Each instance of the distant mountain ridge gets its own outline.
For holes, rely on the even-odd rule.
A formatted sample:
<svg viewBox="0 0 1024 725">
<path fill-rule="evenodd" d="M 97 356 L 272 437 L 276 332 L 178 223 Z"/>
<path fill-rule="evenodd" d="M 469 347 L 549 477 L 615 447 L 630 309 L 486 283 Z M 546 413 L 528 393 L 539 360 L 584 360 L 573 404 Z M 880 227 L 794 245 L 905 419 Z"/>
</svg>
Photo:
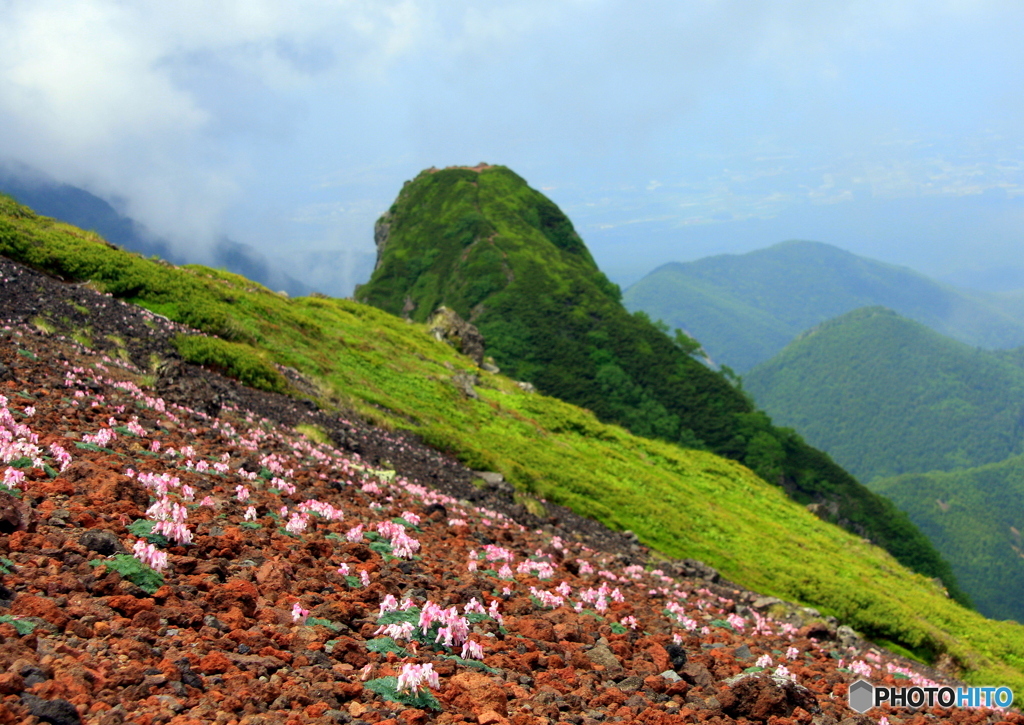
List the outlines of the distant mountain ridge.
<svg viewBox="0 0 1024 725">
<path fill-rule="evenodd" d="M 1015 295 L 998 296 L 960 290 L 935 281 L 913 270 L 868 259 L 820 242 L 790 241 L 745 254 L 714 256 L 691 262 L 664 264 L 627 289 L 622 300 L 629 310 L 641 310 L 673 327 L 679 327 L 700 342 L 713 360 L 743 373 L 776 354 L 799 333 L 822 322 L 861 307 L 881 305 L 968 344 L 992 349 L 1024 346 L 1024 310 Z"/>
<path fill-rule="evenodd" d="M 829 503 L 832 521 L 884 545 L 898 559 L 923 571 L 943 569 L 922 537 L 888 501 L 871 493 L 820 451 L 813 449 L 791 431 L 776 428 L 727 377 L 693 358 L 698 343 L 680 334 L 670 337 L 642 313 L 630 315 L 620 302 L 620 292 L 599 269 L 567 216 L 550 200 L 504 166 L 426 170 L 405 185 L 395 202 L 376 224 L 379 260 L 371 281 L 357 290 L 356 299 L 421 322 L 442 303 L 479 327 L 489 352 L 505 373 L 534 384 L 541 392 L 589 409 L 602 421 L 618 424 L 638 435 L 666 440 L 686 448 L 701 448 L 740 462 L 802 503 Z"/>
<path fill-rule="evenodd" d="M 951 339 L 882 307 L 863 308 L 829 321 L 801 335 L 775 357 L 751 370 L 744 378 L 745 387 L 778 425 L 791 426 L 863 481 L 910 472 L 964 468 L 996 462 L 1024 451 L 1024 371 L 1007 353 L 982 350 Z"/>
</svg>

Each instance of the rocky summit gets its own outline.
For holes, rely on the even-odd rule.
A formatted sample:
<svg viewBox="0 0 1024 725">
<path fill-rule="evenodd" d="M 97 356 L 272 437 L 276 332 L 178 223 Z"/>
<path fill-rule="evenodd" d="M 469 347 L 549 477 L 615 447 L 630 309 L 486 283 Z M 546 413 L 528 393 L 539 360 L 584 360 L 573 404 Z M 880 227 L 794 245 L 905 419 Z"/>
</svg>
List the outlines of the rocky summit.
<svg viewBox="0 0 1024 725">
<path fill-rule="evenodd" d="M 847 707 L 847 688 L 860 677 L 894 686 L 956 683 L 871 645 L 814 612 L 744 590 L 698 562 L 660 559 L 634 540 L 550 505 L 541 519 L 513 501 L 507 491 L 405 434 L 375 428 L 351 415 L 320 411 L 316 404 L 250 388 L 179 360 L 170 341 L 182 326 L 83 286 L 61 283 L 0 259 L 0 450 L 3 454 L 0 521 L 0 724 L 195 725 L 466 722 L 488 724 L 736 722 L 831 725 L 876 722 L 1024 723 L 1017 712 L 982 709 L 886 709 L 859 716 Z M 89 315 L 92 346 L 58 335 L 39 320 L 63 313 Z M 164 362 L 148 370 L 136 362 L 147 357 Z"/>
</svg>

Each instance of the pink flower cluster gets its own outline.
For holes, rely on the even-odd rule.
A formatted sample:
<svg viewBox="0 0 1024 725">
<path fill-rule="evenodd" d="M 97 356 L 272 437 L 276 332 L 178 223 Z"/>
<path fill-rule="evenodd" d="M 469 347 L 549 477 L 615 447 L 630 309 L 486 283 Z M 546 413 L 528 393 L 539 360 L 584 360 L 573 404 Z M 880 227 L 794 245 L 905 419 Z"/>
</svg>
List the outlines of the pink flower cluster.
<svg viewBox="0 0 1024 725">
<path fill-rule="evenodd" d="M 397 690 L 402 691 L 408 691 L 414 694 L 427 687 L 431 687 L 436 689 L 440 687 L 438 674 L 434 672 L 432 663 L 420 664 L 405 663 L 398 677 Z"/>
<path fill-rule="evenodd" d="M 60 471 L 64 471 L 72 461 L 72 457 L 63 447 L 56 443 L 51 443 L 49 449 L 55 460 L 58 462 Z"/>
<path fill-rule="evenodd" d="M 307 529 L 309 520 L 309 515 L 298 511 L 293 511 L 285 527 L 286 531 L 293 534 L 298 534 L 302 533 Z"/>
<path fill-rule="evenodd" d="M 517 566 L 516 571 L 522 574 L 534 574 L 541 579 L 548 579 L 553 577 L 555 572 L 552 564 L 546 561 L 539 561 L 525 560 Z"/>
<path fill-rule="evenodd" d="M 140 539 L 135 542 L 133 549 L 133 556 L 157 572 L 161 571 L 167 567 L 167 554 L 156 547 Z"/>
<path fill-rule="evenodd" d="M 3 485 L 10 489 L 20 488 L 24 484 L 25 476 L 24 471 L 9 466 L 4 472 L 3 481 L 2 480 Z"/>
<path fill-rule="evenodd" d="M 427 601 L 420 612 L 419 626 L 423 634 L 427 634 L 435 622 L 441 623 L 435 642 L 439 642 L 448 647 L 458 647 L 464 644 L 469 634 L 469 623 L 467 619 L 459 614 L 456 606 L 444 609 L 435 603 Z"/>
<path fill-rule="evenodd" d="M 539 600 L 542 606 L 553 608 L 561 607 L 564 603 L 564 597 L 549 591 L 539 590 L 531 586 L 530 589 L 531 594 Z"/>
<path fill-rule="evenodd" d="M 146 515 L 157 522 L 152 529 L 154 533 L 161 534 L 181 545 L 189 544 L 192 540 L 192 534 L 185 524 L 188 514 L 184 506 L 172 501 L 165 496 L 160 498 L 147 510 Z"/>
<path fill-rule="evenodd" d="M 102 428 L 94 434 L 86 434 L 82 436 L 82 440 L 87 443 L 91 443 L 101 447 L 105 447 L 118 436 L 116 434 L 111 428 Z"/>
<path fill-rule="evenodd" d="M 341 509 L 337 509 L 328 503 L 313 499 L 310 499 L 299 504 L 297 508 L 304 513 L 315 513 L 330 521 L 339 521 L 344 518 L 344 514 Z"/>
<path fill-rule="evenodd" d="M 0 460 L 6 463 L 26 457 L 31 459 L 35 468 L 42 468 L 44 464 L 38 444 L 38 436 L 27 426 L 17 423 L 7 406 L 9 400 L 4 396 L 0 395 Z"/>
<path fill-rule="evenodd" d="M 383 521 L 378 523 L 377 530 L 382 536 L 389 536 L 391 548 L 394 555 L 403 558 L 412 559 L 420 548 L 420 542 L 409 537 L 404 526 L 390 521 Z"/>
</svg>

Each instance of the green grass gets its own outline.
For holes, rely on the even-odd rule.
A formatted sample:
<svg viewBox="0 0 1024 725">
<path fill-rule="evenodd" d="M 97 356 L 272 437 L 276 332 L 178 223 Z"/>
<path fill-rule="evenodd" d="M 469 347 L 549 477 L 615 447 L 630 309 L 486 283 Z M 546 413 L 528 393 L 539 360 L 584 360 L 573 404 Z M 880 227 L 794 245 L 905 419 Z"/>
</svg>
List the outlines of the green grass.
<svg viewBox="0 0 1024 725">
<path fill-rule="evenodd" d="M 334 445 L 328 433 L 318 426 L 307 424 L 296 425 L 295 430 L 315 443 L 326 445 Z"/>
<path fill-rule="evenodd" d="M 199 365 L 203 365 L 237 379 L 248 386 L 273 392 L 283 392 L 288 388 L 284 376 L 266 359 L 266 355 L 246 344 L 233 342 L 214 337 L 191 335 L 177 335 L 174 342 L 178 351 L 186 361 Z"/>
<path fill-rule="evenodd" d="M 422 325 L 410 324 L 374 308 L 344 300 L 305 298 L 288 300 L 235 276 L 195 267 L 173 269 L 109 247 L 70 227 L 40 218 L 0 197 L 0 253 L 72 279 L 91 279 L 99 287 L 217 335 L 218 331 L 247 342 L 256 358 L 294 367 L 317 381 L 331 398 L 348 402 L 359 412 L 396 428 L 411 429 L 440 448 L 449 450 L 475 469 L 499 471 L 520 490 L 590 515 L 617 529 L 628 529 L 668 557 L 697 557 L 718 568 L 728 578 L 762 592 L 814 606 L 866 633 L 923 654 L 947 653 L 964 668 L 967 680 L 980 684 L 1004 684 L 1024 693 L 1024 628 L 1013 622 L 991 622 L 947 599 L 930 579 L 910 572 L 882 550 L 818 519 L 736 462 L 629 434 L 624 429 L 599 422 L 591 413 L 544 395 L 523 393 L 511 379 L 490 375 L 478 401 L 464 397 L 450 382 L 453 371 L 470 370 L 471 364 L 443 343 L 433 340 Z"/>
</svg>

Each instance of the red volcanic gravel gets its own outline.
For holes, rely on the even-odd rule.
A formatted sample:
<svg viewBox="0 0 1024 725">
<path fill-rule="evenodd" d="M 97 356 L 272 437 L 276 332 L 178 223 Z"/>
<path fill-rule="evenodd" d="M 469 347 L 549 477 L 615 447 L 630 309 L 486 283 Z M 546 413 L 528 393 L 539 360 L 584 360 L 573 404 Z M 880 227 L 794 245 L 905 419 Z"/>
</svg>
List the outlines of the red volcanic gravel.
<svg viewBox="0 0 1024 725">
<path fill-rule="evenodd" d="M 0 510 L 0 725 L 36 723 L 282 725 L 345 723 L 678 723 L 863 723 L 1024 722 L 1020 714 L 982 709 L 871 710 L 870 717 L 856 715 L 846 704 L 847 686 L 863 675 L 877 684 L 948 683 L 939 672 L 919 670 L 807 611 L 733 586 L 696 562 L 659 561 L 638 544 L 553 506 L 543 521 L 516 507 L 501 486 L 483 492 L 470 485 L 471 472 L 404 436 L 251 390 L 193 368 L 157 382 L 168 398 L 147 387 L 143 369 L 27 327 L 13 304 L 0 311 L 12 320 L 0 338 Z M 289 427 L 310 420 L 327 430 L 340 447 L 315 444 Z M 112 299 L 94 296 L 121 314 Z M 163 570 L 159 577 L 140 558 Z"/>
</svg>

